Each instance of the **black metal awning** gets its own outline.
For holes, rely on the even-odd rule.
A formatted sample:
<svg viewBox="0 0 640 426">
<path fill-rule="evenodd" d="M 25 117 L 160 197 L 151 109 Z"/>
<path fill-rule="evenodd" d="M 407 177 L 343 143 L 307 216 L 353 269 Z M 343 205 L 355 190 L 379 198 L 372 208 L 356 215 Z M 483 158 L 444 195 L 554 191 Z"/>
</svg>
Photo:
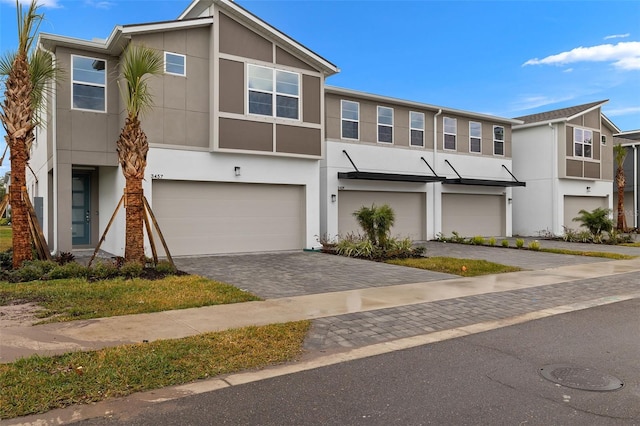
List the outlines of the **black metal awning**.
<svg viewBox="0 0 640 426">
<path fill-rule="evenodd" d="M 434 174 L 433 176 L 429 175 L 407 174 L 376 172 L 368 172 L 360 171 L 350 157 L 346 150 L 342 151 L 347 157 L 355 170 L 350 172 L 338 172 L 338 179 L 345 179 L 374 180 L 381 181 L 425 183 L 432 182 L 444 182 L 447 178 L 437 176 L 429 164 L 421 157 Z"/>
<path fill-rule="evenodd" d="M 512 176 L 514 180 L 510 181 L 487 179 L 465 178 L 461 177 L 455 168 L 445 159 L 444 161 L 451 167 L 458 177 L 456 178 L 448 178 L 443 181 L 444 184 L 465 185 L 490 186 L 499 187 L 526 187 L 526 182 L 522 182 L 517 179 L 509 170 L 506 166 L 502 165 L 503 168 Z"/>
<path fill-rule="evenodd" d="M 373 172 L 352 171 L 354 172 L 338 172 L 338 178 L 343 179 L 377 180 L 386 181 L 411 182 L 418 182 L 422 183 L 429 182 L 441 182 L 446 179 L 442 177 L 410 174 L 383 173 Z"/>
</svg>

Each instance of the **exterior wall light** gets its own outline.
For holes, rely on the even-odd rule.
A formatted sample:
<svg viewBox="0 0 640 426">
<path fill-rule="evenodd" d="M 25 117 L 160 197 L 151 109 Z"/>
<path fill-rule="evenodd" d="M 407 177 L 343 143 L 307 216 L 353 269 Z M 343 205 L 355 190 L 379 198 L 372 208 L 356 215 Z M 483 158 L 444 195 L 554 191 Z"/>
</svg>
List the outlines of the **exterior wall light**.
<svg viewBox="0 0 640 426">
<path fill-rule="evenodd" d="M 336 194 L 331 194 L 331 202 L 336 202 L 337 198 Z"/>
<path fill-rule="evenodd" d="M 235 176 L 240 176 L 241 174 L 241 168 L 239 166 L 235 166 L 234 168 L 234 172 Z"/>
</svg>

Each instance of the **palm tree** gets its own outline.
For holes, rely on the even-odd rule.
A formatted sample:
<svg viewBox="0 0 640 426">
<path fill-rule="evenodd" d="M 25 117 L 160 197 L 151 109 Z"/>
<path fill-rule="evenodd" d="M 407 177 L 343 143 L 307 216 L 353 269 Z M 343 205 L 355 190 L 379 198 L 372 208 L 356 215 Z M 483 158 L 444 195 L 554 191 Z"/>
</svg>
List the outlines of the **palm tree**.
<svg viewBox="0 0 640 426">
<path fill-rule="evenodd" d="M 146 135 L 142 129 L 139 116 L 152 105 L 152 98 L 148 88 L 148 76 L 160 74 L 163 69 L 163 59 L 157 51 L 142 46 L 130 45 L 124 53 L 121 68 L 123 80 L 122 95 L 126 105 L 127 115 L 124 126 L 117 141 L 117 150 L 121 167 L 126 181 L 125 194 L 126 218 L 125 257 L 126 261 L 136 261 L 144 263 L 144 199 L 142 183 L 146 166 L 146 160 L 148 149 L 148 143 Z"/>
<path fill-rule="evenodd" d="M 387 238 L 395 220 L 395 215 L 393 209 L 387 204 L 378 207 L 373 204 L 370 208 L 365 206 L 362 207 L 353 213 L 353 215 L 367 236 L 368 240 L 375 246 L 386 247 L 387 243 Z"/>
<path fill-rule="evenodd" d="M 616 176 L 617 192 L 617 222 L 616 229 L 623 231 L 626 229 L 626 217 L 624 209 L 624 194 L 626 182 L 624 170 L 624 163 L 627 153 L 627 149 L 623 146 L 618 144 L 614 146 L 614 153 L 617 166 Z"/>
<path fill-rule="evenodd" d="M 16 51 L 7 55 L 0 60 L 0 73 L 5 81 L 4 99 L 0 114 L 0 119 L 6 132 L 5 138 L 10 152 L 11 164 L 11 182 L 9 202 L 12 208 L 13 248 L 13 268 L 19 268 L 24 261 L 32 258 L 31 237 L 29 226 L 29 214 L 23 196 L 23 189 L 26 185 L 26 170 L 31 145 L 34 140 L 34 129 L 38 123 L 38 111 L 44 100 L 48 81 L 56 76 L 56 72 L 51 59 L 45 52 L 32 49 L 43 15 L 38 13 L 37 1 L 33 0 L 25 13 L 21 4 L 17 0 L 18 47 Z"/>
</svg>

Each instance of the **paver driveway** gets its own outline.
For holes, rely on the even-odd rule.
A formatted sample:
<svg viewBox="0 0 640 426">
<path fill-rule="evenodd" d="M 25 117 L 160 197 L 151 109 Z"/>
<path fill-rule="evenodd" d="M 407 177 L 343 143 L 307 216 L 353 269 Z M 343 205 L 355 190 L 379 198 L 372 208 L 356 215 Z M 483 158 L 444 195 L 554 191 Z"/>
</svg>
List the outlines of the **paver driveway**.
<svg viewBox="0 0 640 426">
<path fill-rule="evenodd" d="M 456 277 L 452 275 L 320 253 L 295 251 L 289 252 L 225 255 L 201 257 L 188 257 L 176 259 L 177 268 L 187 272 L 201 275 L 234 285 L 265 298 L 277 298 L 385 286 L 441 280 Z M 544 269 L 574 264 L 606 261 L 608 259 L 579 256 L 571 256 L 496 247 L 485 247 L 434 242 L 427 242 L 427 255 L 463 258 L 483 259 L 527 269 Z"/>
</svg>

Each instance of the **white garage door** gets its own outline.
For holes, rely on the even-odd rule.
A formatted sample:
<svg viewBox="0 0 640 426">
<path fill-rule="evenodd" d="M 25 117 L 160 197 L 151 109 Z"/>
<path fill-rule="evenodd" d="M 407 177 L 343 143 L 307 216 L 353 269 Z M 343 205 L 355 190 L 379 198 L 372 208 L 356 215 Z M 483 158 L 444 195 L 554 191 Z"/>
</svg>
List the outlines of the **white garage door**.
<svg viewBox="0 0 640 426">
<path fill-rule="evenodd" d="M 426 221 L 425 202 L 425 193 L 389 192 L 357 191 L 340 191 L 338 197 L 338 230 L 341 237 L 351 232 L 362 234 L 362 231 L 352 213 L 364 206 L 370 207 L 373 203 L 377 206 L 387 204 L 395 211 L 395 223 L 391 230 L 391 236 L 408 237 L 414 240 L 425 240 L 425 234 L 424 230 Z"/>
<path fill-rule="evenodd" d="M 580 223 L 572 220 L 579 215 L 579 211 L 582 209 L 589 211 L 589 212 L 597 208 L 608 208 L 607 198 L 603 197 L 568 196 L 564 196 L 564 226 L 571 229 L 577 229 L 581 227 Z"/>
<path fill-rule="evenodd" d="M 181 255 L 228 253 L 285 250 L 302 248 L 305 223 L 304 198 L 304 190 L 303 186 L 285 185 L 251 184 L 211 182 L 167 181 L 153 181 L 153 210 L 172 254 Z"/>
<path fill-rule="evenodd" d="M 505 214 L 504 196 L 500 195 L 454 194 L 442 194 L 442 233 L 448 237 L 455 231 L 464 237 L 481 236 L 504 236 L 506 224 Z"/>
</svg>

